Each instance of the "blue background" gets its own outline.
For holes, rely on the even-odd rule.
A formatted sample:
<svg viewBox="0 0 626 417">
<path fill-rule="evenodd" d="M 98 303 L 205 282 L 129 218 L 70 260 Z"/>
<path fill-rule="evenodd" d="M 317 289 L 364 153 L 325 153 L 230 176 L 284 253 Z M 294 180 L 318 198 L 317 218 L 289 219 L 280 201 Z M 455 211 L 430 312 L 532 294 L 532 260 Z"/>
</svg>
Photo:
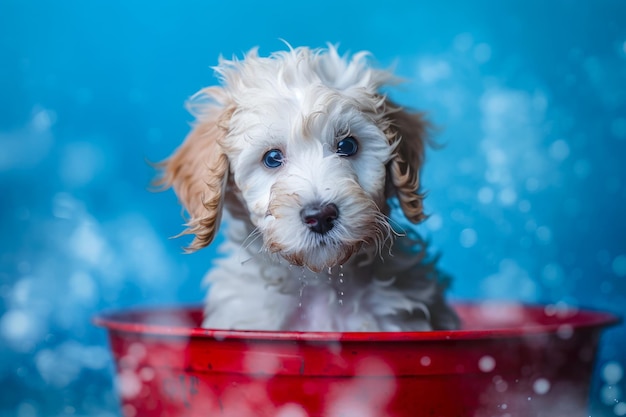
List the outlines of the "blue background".
<svg viewBox="0 0 626 417">
<path fill-rule="evenodd" d="M 381 67 L 393 66 L 406 82 L 390 94 L 399 103 L 426 111 L 441 129 L 437 139 L 446 147 L 429 153 L 423 183 L 428 192 L 427 209 L 433 215 L 420 228 L 442 254 L 442 265 L 455 276 L 451 295 L 457 299 L 496 299 L 569 304 L 626 314 L 626 5 L 621 1 L 398 1 L 240 2 L 95 0 L 89 1 L 0 0 L 0 387 L 0 416 L 115 416 L 118 411 L 104 330 L 94 328 L 89 319 L 104 308 L 198 302 L 203 298 L 200 282 L 216 251 L 211 248 L 193 255 L 181 255 L 186 239 L 168 240 L 181 230 L 180 209 L 173 194 L 146 191 L 154 172 L 146 162 L 162 160 L 183 140 L 191 119 L 182 104 L 195 91 L 216 81 L 210 68 L 221 54 L 230 58 L 258 45 L 263 55 L 284 47 L 281 38 L 296 46 L 323 47 L 326 42 L 339 43 L 341 51 L 370 50 Z M 593 416 L 626 415 L 626 330 L 620 325 L 605 332 L 591 395 Z"/>
</svg>

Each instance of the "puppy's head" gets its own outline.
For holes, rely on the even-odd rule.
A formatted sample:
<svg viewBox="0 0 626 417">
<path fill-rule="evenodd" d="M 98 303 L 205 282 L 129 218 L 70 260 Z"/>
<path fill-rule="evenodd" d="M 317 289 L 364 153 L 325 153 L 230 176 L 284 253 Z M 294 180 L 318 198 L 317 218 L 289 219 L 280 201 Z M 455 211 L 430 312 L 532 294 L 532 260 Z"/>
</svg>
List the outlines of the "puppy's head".
<svg viewBox="0 0 626 417">
<path fill-rule="evenodd" d="M 189 249 L 196 250 L 209 244 L 217 231 L 224 200 L 229 198 L 231 210 L 243 213 L 262 236 L 265 248 L 297 265 L 303 265 L 315 271 L 342 263 L 365 244 L 381 245 L 389 234 L 386 199 L 395 195 L 408 219 L 416 223 L 423 219 L 422 196 L 419 192 L 419 170 L 423 159 L 426 125 L 420 115 L 406 113 L 388 101 L 378 90 L 394 79 L 390 73 L 371 68 L 367 63 L 367 53 L 359 53 L 350 58 L 339 56 L 335 48 L 325 50 L 293 49 L 263 58 L 254 49 L 241 60 L 221 60 L 216 70 L 223 85 L 202 90 L 189 102 L 198 122 L 180 148 L 163 165 L 162 185 L 173 187 L 190 216 L 185 233 L 196 235 Z"/>
</svg>

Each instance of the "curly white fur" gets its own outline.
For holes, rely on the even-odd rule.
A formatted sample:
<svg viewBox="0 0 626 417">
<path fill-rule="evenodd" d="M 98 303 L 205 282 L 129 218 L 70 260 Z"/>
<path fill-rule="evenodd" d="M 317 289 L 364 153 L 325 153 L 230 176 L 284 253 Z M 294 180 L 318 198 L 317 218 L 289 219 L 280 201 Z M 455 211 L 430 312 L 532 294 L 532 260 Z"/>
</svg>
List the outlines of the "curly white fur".
<svg viewBox="0 0 626 417">
<path fill-rule="evenodd" d="M 173 186 L 190 216 L 186 233 L 194 234 L 191 251 L 209 245 L 217 231 L 224 206 L 228 212 L 227 257 L 218 260 L 205 279 L 210 284 L 203 327 L 233 329 L 335 331 L 385 331 L 447 329 L 458 327 L 457 315 L 444 303 L 443 286 L 433 263 L 426 258 L 426 247 L 418 237 L 399 236 L 391 227 L 389 201 L 396 198 L 406 217 L 414 223 L 423 219 L 419 181 L 427 124 L 419 114 L 405 113 L 380 93 L 380 87 L 395 80 L 391 73 L 371 68 L 365 52 L 342 58 L 331 45 L 326 49 L 297 48 L 260 58 L 254 49 L 241 60 L 220 60 L 217 70 L 222 86 L 205 88 L 192 98 L 190 108 L 199 121 L 185 142 L 164 165 L 163 185 Z M 326 230 L 317 230 L 304 220 L 303 209 L 334 206 Z M 356 141 L 358 148 L 354 155 L 342 155 L 337 147 L 346 137 Z M 269 150 L 279 151 L 283 159 L 278 167 L 267 167 L 262 159 Z"/>
</svg>

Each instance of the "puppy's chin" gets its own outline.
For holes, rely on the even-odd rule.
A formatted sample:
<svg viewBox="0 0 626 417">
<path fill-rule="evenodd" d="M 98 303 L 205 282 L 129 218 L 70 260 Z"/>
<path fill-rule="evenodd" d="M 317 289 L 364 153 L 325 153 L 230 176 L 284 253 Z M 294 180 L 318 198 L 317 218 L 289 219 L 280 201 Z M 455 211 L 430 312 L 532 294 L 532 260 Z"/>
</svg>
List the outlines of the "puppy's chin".
<svg viewBox="0 0 626 417">
<path fill-rule="evenodd" d="M 358 251 L 358 246 L 336 245 L 323 245 L 307 251 L 296 252 L 276 252 L 291 264 L 293 265 L 306 267 L 314 272 L 319 272 L 325 269 L 344 264 L 349 260 L 352 255 Z"/>
</svg>

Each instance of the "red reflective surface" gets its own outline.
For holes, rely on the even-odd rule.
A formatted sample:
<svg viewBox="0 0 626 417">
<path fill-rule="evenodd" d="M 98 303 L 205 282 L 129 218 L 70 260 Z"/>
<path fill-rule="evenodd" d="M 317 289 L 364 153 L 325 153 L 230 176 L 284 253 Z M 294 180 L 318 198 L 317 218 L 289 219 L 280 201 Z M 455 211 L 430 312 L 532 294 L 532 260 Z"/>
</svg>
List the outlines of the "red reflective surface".
<svg viewBox="0 0 626 417">
<path fill-rule="evenodd" d="M 201 321 L 201 310 L 194 308 L 150 309 L 103 314 L 95 322 L 109 330 L 112 351 L 117 365 L 117 379 L 125 416 L 272 416 L 283 417 L 326 416 L 334 417 L 499 416 L 585 416 L 590 377 L 601 329 L 618 321 L 615 316 L 600 312 L 511 304 L 463 304 L 455 307 L 463 322 L 463 329 L 455 331 L 384 333 L 261 332 L 209 330 L 197 327 Z"/>
</svg>

